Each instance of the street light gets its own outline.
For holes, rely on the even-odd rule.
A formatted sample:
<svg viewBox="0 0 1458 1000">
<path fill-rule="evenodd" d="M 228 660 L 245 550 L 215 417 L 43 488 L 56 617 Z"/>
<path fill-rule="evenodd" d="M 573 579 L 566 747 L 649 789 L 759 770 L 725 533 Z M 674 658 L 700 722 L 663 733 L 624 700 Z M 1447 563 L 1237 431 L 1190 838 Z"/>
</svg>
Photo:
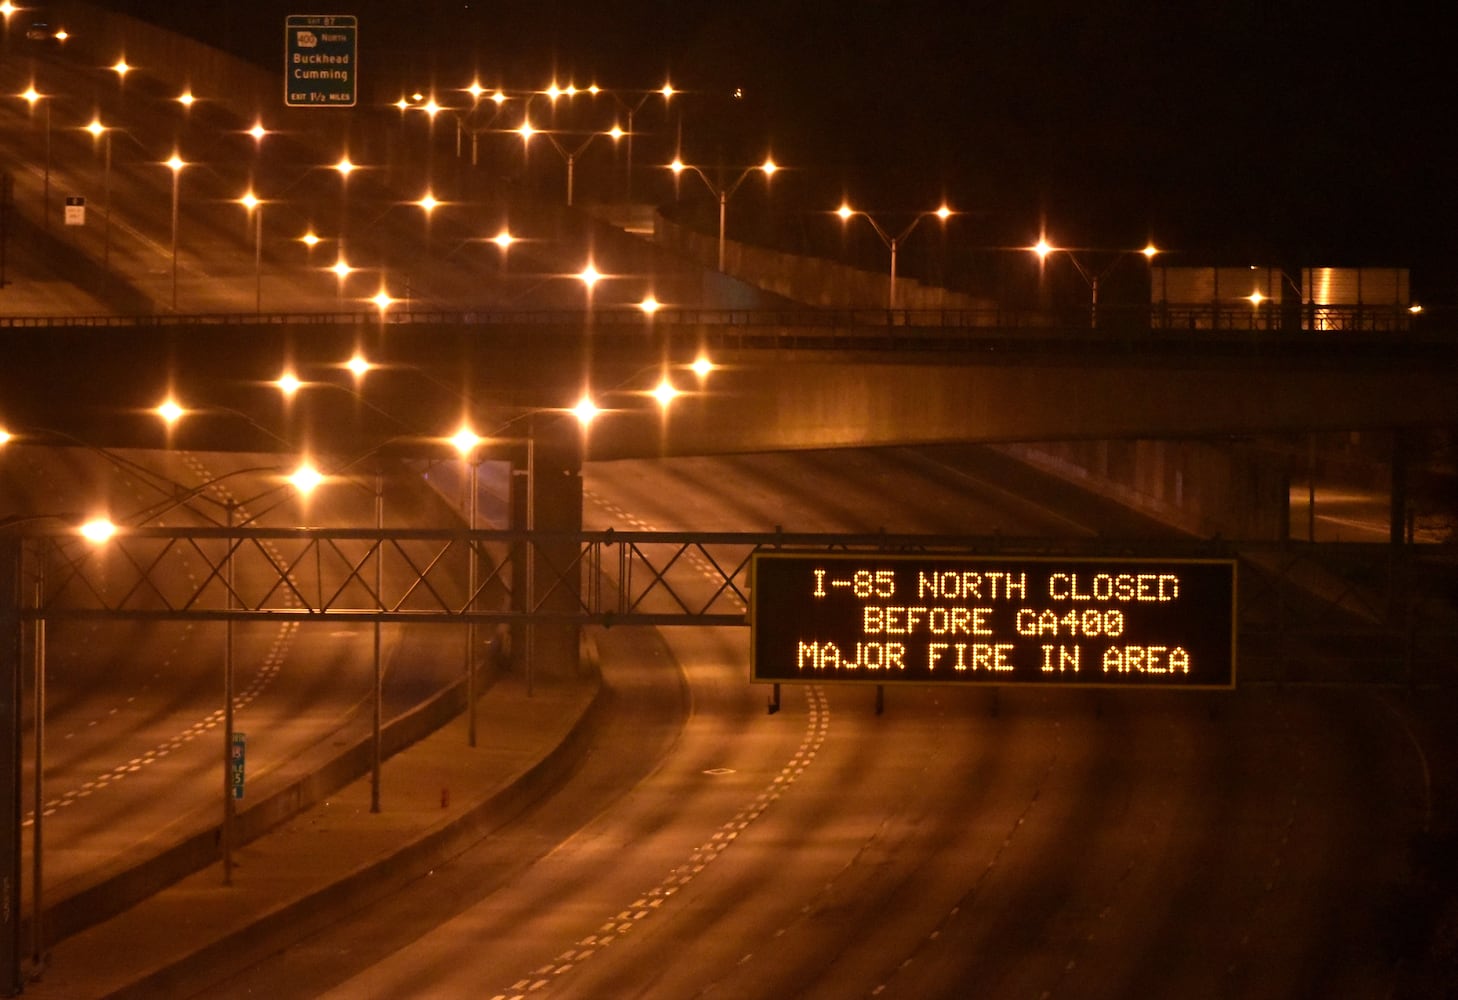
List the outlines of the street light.
<svg viewBox="0 0 1458 1000">
<path fill-rule="evenodd" d="M 107 518 L 100 517 L 87 520 L 78 527 L 78 533 L 88 541 L 97 544 L 103 543 L 114 537 L 118 529 L 114 522 Z"/>
<path fill-rule="evenodd" d="M 381 813 L 382 726 L 383 722 L 383 679 L 382 624 L 377 614 L 373 621 L 372 652 L 373 669 L 372 678 L 372 699 L 371 813 Z M 383 587 L 383 556 L 384 548 L 383 525 L 383 467 L 377 456 L 375 466 L 373 494 L 376 537 L 374 556 L 374 596 L 381 612 L 385 609 Z M 306 495 L 324 482 L 327 478 L 307 462 L 289 477 L 289 483 Z M 326 477 L 334 480 L 344 479 L 354 485 L 364 488 L 361 484 L 337 474 Z"/>
<path fill-rule="evenodd" d="M 665 411 L 675 399 L 682 394 L 682 391 L 675 387 L 667 375 L 665 374 L 659 383 L 650 393 L 658 402 Z"/>
<path fill-rule="evenodd" d="M 45 618 L 37 614 L 34 625 L 33 655 L 34 669 L 33 709 L 34 719 L 33 815 L 32 822 L 32 956 L 38 966 L 44 953 L 44 876 L 43 872 L 45 799 L 44 772 L 46 699 L 46 643 Z M 117 534 L 118 526 L 107 517 L 94 517 L 74 527 L 75 532 L 94 547 L 100 548 Z M 45 582 L 43 558 L 36 574 L 34 589 L 35 607 L 38 613 L 44 604 Z M 1 431 L 0 444 L 9 441 L 10 435 Z M 18 757 L 20 736 L 17 729 L 14 737 Z M 47 519 L 56 515 L 42 515 Z"/>
<path fill-rule="evenodd" d="M 349 177 L 359 167 L 351 161 L 347 152 L 330 168 L 339 173 L 341 186 L 340 202 L 341 206 L 340 224 L 338 241 L 340 252 L 340 259 L 343 260 L 346 236 L 347 220 L 347 186 Z"/>
<path fill-rule="evenodd" d="M 1050 254 L 1061 253 L 1067 256 L 1077 272 L 1090 287 L 1090 328 L 1098 327 L 1097 316 L 1100 284 L 1124 257 L 1137 253 L 1150 262 L 1160 251 L 1151 241 L 1140 251 L 1106 251 L 1113 254 L 1112 259 L 1100 270 L 1094 270 L 1078 257 L 1075 250 L 1051 245 L 1044 236 L 1040 236 L 1038 242 L 1026 249 L 1038 256 L 1041 265 L 1045 263 Z"/>
<path fill-rule="evenodd" d="M 171 305 L 173 312 L 177 311 L 178 244 L 179 200 L 180 174 L 187 165 L 181 158 L 176 151 L 165 163 L 172 170 L 171 211 Z"/>
<path fill-rule="evenodd" d="M 463 479 L 469 492 L 468 505 L 468 527 L 473 534 L 477 527 L 479 460 L 476 456 L 477 450 L 485 441 L 466 423 L 449 439 L 462 460 Z M 475 623 L 468 616 L 467 621 L 464 666 L 467 684 L 468 746 L 477 746 L 476 691 L 476 673 L 474 661 L 475 639 Z M 478 572 L 478 565 L 475 541 L 473 536 L 468 542 L 468 596 L 466 607 L 468 613 L 475 602 Z"/>
<path fill-rule="evenodd" d="M 495 106 L 491 115 L 483 127 L 478 127 L 470 121 L 477 114 L 482 97 L 487 95 L 487 90 L 476 80 L 463 90 L 472 96 L 472 105 L 469 112 L 456 115 L 457 135 L 456 154 L 458 159 L 461 154 L 461 131 L 464 126 L 469 130 L 471 137 L 471 164 L 474 168 L 478 164 L 479 138 L 481 132 L 489 129 L 501 112 L 502 107 L 507 100 L 507 95 L 499 88 L 490 94 L 489 98 Z"/>
<path fill-rule="evenodd" d="M 781 168 L 768 155 L 762 164 L 745 168 L 731 185 L 723 187 L 716 186 L 703 170 L 696 166 L 683 163 L 681 158 L 676 158 L 669 166 L 676 178 L 686 169 L 695 172 L 718 200 L 719 207 L 718 270 L 723 273 L 725 266 L 726 212 L 727 201 L 738 189 L 749 175 L 757 171 L 762 172 L 767 179 Z"/>
<path fill-rule="evenodd" d="M 43 223 L 45 228 L 49 228 L 50 179 L 51 171 L 51 113 L 49 101 L 44 104 L 45 112 L 45 142 L 43 196 Z M 37 102 L 46 101 L 49 96 L 38 92 L 33 83 L 19 96 L 27 102 L 33 115 Z"/>
<path fill-rule="evenodd" d="M 236 815 L 235 795 L 242 794 L 234 789 L 232 773 L 235 731 L 234 702 L 235 677 L 233 620 L 230 616 L 225 622 L 224 673 L 224 722 L 222 744 L 223 770 L 222 780 L 223 818 L 221 841 L 224 886 L 232 886 L 234 828 Z M 323 478 L 306 459 L 285 480 L 302 498 L 306 498 Z M 231 611 L 235 586 L 233 551 L 235 544 L 233 539 L 228 539 L 225 579 L 226 608 Z M 242 505 L 230 498 L 226 505 L 227 527 L 233 529 L 235 511 Z"/>
<path fill-rule="evenodd" d="M 169 395 L 163 402 L 154 407 L 152 411 L 163 423 L 169 436 L 187 411 L 174 397 Z"/>
<path fill-rule="evenodd" d="M 10 23 L 12 15 L 20 9 L 10 0 L 3 0 L 0 4 L 0 17 L 3 17 L 4 27 L 3 54 L 8 56 L 10 45 Z"/>
<path fill-rule="evenodd" d="M 576 158 L 585 151 L 592 141 L 600 136 L 608 136 L 616 141 L 624 135 L 623 131 L 616 127 L 609 131 L 588 133 L 586 138 L 574 148 L 570 150 L 561 143 L 552 131 L 536 129 L 527 120 L 516 131 L 523 139 L 524 145 L 528 145 L 532 137 L 539 134 L 547 137 L 554 149 L 564 158 L 567 167 L 566 180 L 566 203 L 570 208 L 574 203 L 574 175 Z"/>
<path fill-rule="evenodd" d="M 302 388 L 303 382 L 291 371 L 286 371 L 272 383 L 286 398 L 291 398 Z"/>
<path fill-rule="evenodd" d="M 340 253 L 335 263 L 326 269 L 334 273 L 337 279 L 339 305 L 343 305 L 345 282 L 347 278 L 355 269 L 347 263 L 341 247 Z"/>
<path fill-rule="evenodd" d="M 582 281 L 589 294 L 594 290 L 597 283 L 604 277 L 595 267 L 595 265 L 590 262 L 584 266 L 583 270 L 575 276 Z"/>
<path fill-rule="evenodd" d="M 343 366 L 358 380 L 362 379 L 365 375 L 376 367 L 362 354 L 357 351 Z"/>
<path fill-rule="evenodd" d="M 255 313 L 261 315 L 261 252 L 263 225 L 263 207 L 265 203 L 251 189 L 237 200 L 253 217 L 254 225 L 255 300 Z"/>
<path fill-rule="evenodd" d="M 381 315 L 382 320 L 388 312 L 389 308 L 399 300 L 389 295 L 388 291 L 382 287 L 369 301 L 376 306 Z"/>
<path fill-rule="evenodd" d="M 112 152 L 111 128 L 103 125 L 98 115 L 84 128 L 92 135 L 93 140 L 100 139 L 104 140 L 103 224 L 103 270 L 109 272 L 110 230 L 111 176 Z"/>
<path fill-rule="evenodd" d="M 888 294 L 888 308 L 894 310 L 898 305 L 896 293 L 898 248 L 911 234 L 924 218 L 935 216 L 944 223 L 954 213 L 945 203 L 934 210 L 918 213 L 899 234 L 893 237 L 874 217 L 867 212 L 853 209 L 848 203 L 842 203 L 836 213 L 843 223 L 848 223 L 850 219 L 856 216 L 864 217 L 890 252 L 890 274 Z"/>
<path fill-rule="evenodd" d="M 623 134 L 626 139 L 625 147 L 626 163 L 626 201 L 632 204 L 633 156 L 634 117 L 647 101 L 655 96 L 663 96 L 665 109 L 676 92 L 670 83 L 666 82 L 660 89 L 643 92 L 636 103 L 630 104 L 623 100 L 613 89 L 601 90 L 595 86 L 589 88 L 589 92 L 595 96 L 599 91 L 607 94 L 625 111 L 627 126 Z"/>
<path fill-rule="evenodd" d="M 425 218 L 425 241 L 427 254 L 430 250 L 431 238 L 431 222 L 434 211 L 444 203 L 437 199 L 429 189 L 422 196 L 411 203 L 423 210 Z"/>
<path fill-rule="evenodd" d="M 584 394 L 576 404 L 569 410 L 577 419 L 584 431 L 602 411 L 589 394 Z"/>
</svg>

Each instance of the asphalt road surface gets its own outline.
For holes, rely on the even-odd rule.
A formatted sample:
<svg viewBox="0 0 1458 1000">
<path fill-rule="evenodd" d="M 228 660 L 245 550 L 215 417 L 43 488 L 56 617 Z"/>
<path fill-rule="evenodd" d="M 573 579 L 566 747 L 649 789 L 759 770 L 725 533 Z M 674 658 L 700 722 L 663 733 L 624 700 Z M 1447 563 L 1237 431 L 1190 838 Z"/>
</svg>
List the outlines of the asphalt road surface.
<svg viewBox="0 0 1458 1000">
<path fill-rule="evenodd" d="M 48 623 L 46 633 L 45 768 L 42 807 L 45 892 L 49 901 L 65 898 L 220 821 L 224 627 L 218 623 L 149 623 L 93 620 Z M 318 517 L 356 525 L 373 523 L 372 497 L 367 490 L 332 485 L 311 499 L 307 513 L 273 475 L 251 470 L 278 464 L 269 457 L 11 447 L 3 453 L 5 510 L 104 512 L 127 524 L 126 514 L 169 507 L 168 492 L 218 480 L 204 496 L 148 519 L 147 524 L 177 526 L 222 522 L 224 496 L 239 504 L 234 515 L 239 522 L 256 515 L 260 525 L 287 526 Z M 371 628 L 335 622 L 325 625 L 246 623 L 235 626 L 235 728 L 249 734 L 247 794 L 254 799 L 277 789 L 369 733 L 373 671 Z M 459 678 L 464 656 L 458 633 L 442 629 L 393 627 L 384 630 L 385 722 Z M 387 488 L 388 524 L 437 526 L 447 509 L 437 496 L 414 476 L 400 476 Z M 133 580 L 119 553 L 70 544 L 75 557 L 92 563 L 87 576 L 115 593 Z M 27 766 L 23 787 L 29 800 L 33 781 L 34 685 L 26 670 L 23 727 Z M 209 569 L 200 554 L 168 562 L 166 572 L 202 577 Z M 35 803 L 27 801 L 23 830 L 28 872 Z M 48 571 L 58 576 L 70 570 L 58 562 Z"/>
<path fill-rule="evenodd" d="M 219 988 L 237 995 L 481 997 L 1175 997 L 1385 996 L 1393 986 L 1410 838 L 1424 829 L 1432 808 L 1422 745 L 1387 694 L 1353 687 L 1247 687 L 1234 694 L 894 688 L 878 717 L 870 687 L 787 687 L 781 713 L 766 715 L 766 689 L 747 684 L 747 634 L 734 629 L 612 630 L 596 635 L 613 711 L 579 771 L 537 809 L 415 885 L 276 955 Z M 1081 516 L 1097 531 L 1098 509 L 1058 511 L 1009 491 L 994 465 L 956 470 L 916 452 L 890 451 L 609 464 L 587 470 L 589 524 L 636 528 L 1064 532 Z"/>
</svg>

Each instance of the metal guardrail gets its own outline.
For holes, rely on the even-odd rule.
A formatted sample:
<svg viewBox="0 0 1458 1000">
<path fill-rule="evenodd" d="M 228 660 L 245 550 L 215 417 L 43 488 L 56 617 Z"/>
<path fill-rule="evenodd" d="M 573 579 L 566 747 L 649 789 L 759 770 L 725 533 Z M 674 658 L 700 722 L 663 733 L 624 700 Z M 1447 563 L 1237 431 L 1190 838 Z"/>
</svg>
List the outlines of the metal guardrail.
<svg viewBox="0 0 1458 1000">
<path fill-rule="evenodd" d="M 582 310 L 420 310 L 406 309 L 305 312 L 166 314 L 75 316 L 0 316 L 0 328 L 165 329 L 194 326 L 345 326 L 414 325 L 498 328 L 628 328 L 644 330 L 685 327 L 730 328 L 774 328 L 797 331 L 903 328 L 925 336 L 939 330 L 1008 331 L 1066 334 L 1095 339 L 1132 333 L 1199 335 L 1249 333 L 1300 335 L 1382 334 L 1386 343 L 1413 337 L 1430 340 L 1458 340 L 1458 319 L 1439 310 L 1413 314 L 1397 307 L 1331 306 L 1285 309 L 1267 304 L 1261 307 L 1161 304 L 1137 307 L 1099 306 L 1096 326 L 1088 309 L 1053 312 L 995 308 L 963 310 L 893 309 L 694 309 L 663 307 L 650 314 L 633 305 Z"/>
</svg>

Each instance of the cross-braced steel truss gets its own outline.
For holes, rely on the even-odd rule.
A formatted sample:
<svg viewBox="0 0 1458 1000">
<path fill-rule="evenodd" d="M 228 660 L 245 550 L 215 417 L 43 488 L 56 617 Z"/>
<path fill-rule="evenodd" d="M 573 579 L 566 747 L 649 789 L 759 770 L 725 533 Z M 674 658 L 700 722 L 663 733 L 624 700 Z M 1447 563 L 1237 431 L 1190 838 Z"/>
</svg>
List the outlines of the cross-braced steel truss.
<svg viewBox="0 0 1458 1000">
<path fill-rule="evenodd" d="M 1070 552 L 1070 543 L 1000 537 L 814 533 L 592 532 L 438 529 L 153 527 L 128 530 L 97 546 L 67 534 L 37 534 L 27 539 L 27 565 L 40 568 L 41 595 L 22 610 L 23 617 L 52 619 L 121 618 L 136 620 L 316 620 L 327 615 L 367 621 L 438 623 L 534 621 L 544 623 L 671 625 L 745 625 L 750 563 L 754 551 L 786 548 L 894 552 L 1007 553 Z"/>
<path fill-rule="evenodd" d="M 39 592 L 27 585 L 19 611 L 20 619 L 242 620 L 309 621 L 345 618 L 368 622 L 746 626 L 752 554 L 765 549 L 970 554 L 1236 557 L 1240 563 L 1240 624 L 1242 655 L 1281 659 L 1280 638 L 1315 637 L 1347 653 L 1368 649 L 1371 662 L 1424 659 L 1423 648 L 1448 642 L 1455 614 L 1450 602 L 1438 601 L 1427 562 L 1374 545 L 1302 546 L 1275 543 L 1079 541 L 977 536 L 861 534 L 604 531 L 588 532 L 440 529 L 158 527 L 130 529 L 97 546 L 69 534 L 39 533 L 24 537 L 26 578 L 40 583 Z"/>
</svg>

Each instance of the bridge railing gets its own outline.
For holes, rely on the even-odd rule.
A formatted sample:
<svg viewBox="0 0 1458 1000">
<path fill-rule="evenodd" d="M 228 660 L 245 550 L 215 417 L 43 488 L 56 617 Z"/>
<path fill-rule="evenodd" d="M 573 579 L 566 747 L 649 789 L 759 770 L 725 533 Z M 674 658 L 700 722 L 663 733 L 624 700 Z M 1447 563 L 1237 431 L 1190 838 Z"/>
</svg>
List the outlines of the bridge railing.
<svg viewBox="0 0 1458 1000">
<path fill-rule="evenodd" d="M 781 330 L 802 338 L 838 336 L 850 331 L 876 331 L 931 339 L 941 333 L 1048 334 L 1094 339 L 1142 334 L 1206 337 L 1244 333 L 1284 335 L 1377 333 L 1400 339 L 1458 339 L 1458 319 L 1442 310 L 1415 312 L 1397 306 L 1286 306 L 1268 301 L 1260 304 L 1159 303 L 1147 306 L 1100 306 L 1052 311 L 997 308 L 949 310 L 907 309 L 710 309 L 663 307 L 650 314 L 635 305 L 578 310 L 512 310 L 468 309 L 448 311 L 401 308 L 307 312 L 167 314 L 71 316 L 0 316 L 0 329 L 56 329 L 139 330 L 207 326 L 409 326 L 499 328 L 544 328 L 664 331 L 688 327 L 724 330 Z"/>
</svg>

